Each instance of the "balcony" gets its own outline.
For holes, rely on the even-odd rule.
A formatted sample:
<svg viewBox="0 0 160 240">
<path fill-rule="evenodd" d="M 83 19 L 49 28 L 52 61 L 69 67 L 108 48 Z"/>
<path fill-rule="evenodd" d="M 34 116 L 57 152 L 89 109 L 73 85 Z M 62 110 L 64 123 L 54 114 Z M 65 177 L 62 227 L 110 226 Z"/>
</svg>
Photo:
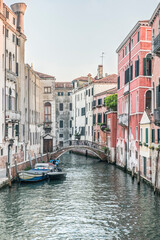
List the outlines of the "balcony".
<svg viewBox="0 0 160 240">
<path fill-rule="evenodd" d="M 125 83 L 124 90 L 124 95 L 128 94 L 129 92 L 129 83 L 127 83 L 126 85 Z"/>
<path fill-rule="evenodd" d="M 153 45 L 153 53 L 154 53 L 160 57 L 160 35 L 159 33 L 155 39 L 154 38 Z"/>
<path fill-rule="evenodd" d="M 46 129 L 51 130 L 52 128 L 52 122 L 44 122 L 43 128 Z"/>
<path fill-rule="evenodd" d="M 20 112 L 15 111 L 11 110 L 7 110 L 6 113 L 6 122 L 19 122 L 21 117 Z"/>
<path fill-rule="evenodd" d="M 155 125 L 160 126 L 160 108 L 158 108 L 154 110 L 154 117 Z"/>
<path fill-rule="evenodd" d="M 119 125 L 121 125 L 123 127 L 128 127 L 128 114 L 126 113 L 119 115 Z"/>
</svg>

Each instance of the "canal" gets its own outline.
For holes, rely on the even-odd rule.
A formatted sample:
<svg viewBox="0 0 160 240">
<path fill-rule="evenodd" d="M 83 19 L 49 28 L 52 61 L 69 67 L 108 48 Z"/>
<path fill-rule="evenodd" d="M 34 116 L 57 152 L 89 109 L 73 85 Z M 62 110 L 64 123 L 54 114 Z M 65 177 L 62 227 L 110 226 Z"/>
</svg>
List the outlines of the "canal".
<svg viewBox="0 0 160 240">
<path fill-rule="evenodd" d="M 154 195 L 152 190 L 147 185 L 143 184 L 138 188 L 136 181 L 133 183 L 131 177 L 115 167 L 99 161 L 99 160 L 71 154 L 64 154 L 60 160 L 62 168 L 67 172 L 67 177 L 65 181 L 47 182 L 42 182 L 37 184 L 21 185 L 15 183 L 11 189 L 5 188 L 0 191 L 0 240 L 24 240 L 28 239 L 41 240 L 72 240 L 129 239 L 143 240 L 160 239 L 160 197 Z"/>
</svg>

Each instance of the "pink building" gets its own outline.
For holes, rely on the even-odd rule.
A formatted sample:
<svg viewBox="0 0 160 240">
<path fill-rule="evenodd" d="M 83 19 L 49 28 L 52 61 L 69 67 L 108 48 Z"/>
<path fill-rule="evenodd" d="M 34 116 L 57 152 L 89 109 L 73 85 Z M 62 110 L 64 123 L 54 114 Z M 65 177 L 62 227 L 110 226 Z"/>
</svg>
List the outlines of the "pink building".
<svg viewBox="0 0 160 240">
<path fill-rule="evenodd" d="M 95 95 L 94 98 L 93 105 L 92 103 L 93 113 L 93 141 L 102 145 L 109 148 L 111 153 L 111 160 L 114 161 L 115 159 L 115 151 L 116 143 L 115 145 L 116 133 L 116 126 L 117 112 L 112 111 L 108 111 L 107 113 L 107 108 L 104 103 L 104 99 L 109 95 L 117 93 L 117 88 L 112 88 L 112 89 L 105 91 Z"/>
<path fill-rule="evenodd" d="M 117 137 L 117 164 L 121 166 L 130 170 L 134 169 L 139 172 L 139 150 L 140 128 L 139 124 L 143 113 L 145 109 L 151 109 L 151 74 L 151 65 L 152 33 L 151 28 L 149 25 L 149 21 L 139 21 L 130 32 L 123 41 L 118 48 L 116 52 L 118 53 L 118 110 Z"/>
<path fill-rule="evenodd" d="M 152 89 L 147 92 L 151 97 L 146 99 L 151 106 L 149 110 L 145 110 L 142 119 L 140 123 L 140 139 L 141 141 L 139 163 L 140 161 L 140 172 L 141 176 L 152 183 L 156 188 L 160 188 L 160 173 L 159 169 L 160 165 L 160 156 L 159 151 L 156 150 L 160 145 L 160 3 L 155 10 L 149 22 L 149 23 L 152 28 L 152 54 L 150 54 L 150 59 L 152 66 Z M 159 158 L 158 155 L 159 154 Z"/>
</svg>

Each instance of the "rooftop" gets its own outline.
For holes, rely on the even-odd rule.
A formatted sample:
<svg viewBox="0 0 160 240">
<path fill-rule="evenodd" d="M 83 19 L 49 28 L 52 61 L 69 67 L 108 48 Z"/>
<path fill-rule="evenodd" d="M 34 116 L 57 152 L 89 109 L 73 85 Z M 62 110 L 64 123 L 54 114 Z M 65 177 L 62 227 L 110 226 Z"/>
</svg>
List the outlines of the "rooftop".
<svg viewBox="0 0 160 240">
<path fill-rule="evenodd" d="M 42 79 L 55 79 L 55 77 L 53 76 L 42 73 L 35 71 L 36 74 Z"/>
</svg>

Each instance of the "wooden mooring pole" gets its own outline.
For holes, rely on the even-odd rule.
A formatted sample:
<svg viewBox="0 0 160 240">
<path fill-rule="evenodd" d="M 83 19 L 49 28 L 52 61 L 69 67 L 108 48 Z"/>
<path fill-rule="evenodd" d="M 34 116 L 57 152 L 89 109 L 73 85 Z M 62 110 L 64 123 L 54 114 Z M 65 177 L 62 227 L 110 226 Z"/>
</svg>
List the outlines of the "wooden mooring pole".
<svg viewBox="0 0 160 240">
<path fill-rule="evenodd" d="M 157 158 L 156 159 L 156 163 L 155 176 L 154 190 L 154 194 L 155 194 L 157 190 L 158 178 L 158 165 L 159 157 L 159 153 L 160 151 L 158 150 Z"/>
<path fill-rule="evenodd" d="M 8 184 L 10 188 L 12 186 L 10 172 L 10 165 L 7 161 L 6 163 L 6 175 L 8 178 Z"/>
</svg>

